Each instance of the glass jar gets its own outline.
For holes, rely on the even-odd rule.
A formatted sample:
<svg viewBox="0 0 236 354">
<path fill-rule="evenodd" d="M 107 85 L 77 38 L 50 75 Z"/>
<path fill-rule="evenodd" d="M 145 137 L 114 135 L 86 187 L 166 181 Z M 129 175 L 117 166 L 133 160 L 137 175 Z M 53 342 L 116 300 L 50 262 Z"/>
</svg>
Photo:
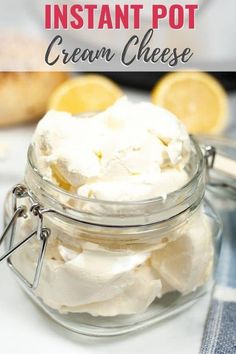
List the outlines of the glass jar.
<svg viewBox="0 0 236 354">
<path fill-rule="evenodd" d="M 191 157 L 185 167 L 190 181 L 180 189 L 163 197 L 135 202 L 119 202 L 101 201 L 77 196 L 69 193 L 44 179 L 37 169 L 33 148 L 29 147 L 27 164 L 24 182 L 13 189 L 6 198 L 5 211 L 6 230 L 1 238 L 6 240 L 6 253 L 0 260 L 6 259 L 9 265 L 33 300 L 54 320 L 70 330 L 83 334 L 98 336 L 111 336 L 134 331 L 177 313 L 193 303 L 212 286 L 214 270 L 218 259 L 221 231 L 221 222 L 209 203 L 204 199 L 206 183 L 206 166 L 204 157 L 198 144 L 192 138 L 191 143 Z"/>
</svg>

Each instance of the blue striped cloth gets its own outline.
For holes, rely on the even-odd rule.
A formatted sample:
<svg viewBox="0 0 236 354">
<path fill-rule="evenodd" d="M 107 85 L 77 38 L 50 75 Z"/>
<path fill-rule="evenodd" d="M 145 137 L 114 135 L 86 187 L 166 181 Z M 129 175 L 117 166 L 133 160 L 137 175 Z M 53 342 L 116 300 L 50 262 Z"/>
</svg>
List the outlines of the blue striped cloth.
<svg viewBox="0 0 236 354">
<path fill-rule="evenodd" d="M 235 208 L 232 208 L 226 211 L 222 211 L 222 216 L 224 223 L 223 240 L 219 264 L 217 274 L 216 284 L 207 318 L 201 346 L 200 354 L 236 354 L 236 201 L 235 203 Z"/>
</svg>

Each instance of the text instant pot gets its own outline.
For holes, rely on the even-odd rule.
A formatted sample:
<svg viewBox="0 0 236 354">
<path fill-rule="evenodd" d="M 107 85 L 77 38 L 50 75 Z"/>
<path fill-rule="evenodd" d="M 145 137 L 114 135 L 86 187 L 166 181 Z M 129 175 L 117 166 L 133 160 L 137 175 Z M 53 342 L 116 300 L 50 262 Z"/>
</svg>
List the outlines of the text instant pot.
<svg viewBox="0 0 236 354">
<path fill-rule="evenodd" d="M 196 25 L 196 16 L 198 8 L 198 4 L 159 4 L 161 3 L 149 4 L 149 0 L 142 3 L 116 4 L 114 1 L 109 4 L 94 4 L 83 1 L 80 3 L 73 1 L 71 5 L 65 4 L 45 4 L 45 29 L 49 30 L 60 31 L 51 41 L 46 51 L 45 58 L 46 63 L 51 66 L 59 63 L 64 64 L 83 62 L 94 63 L 97 61 L 102 60 L 108 63 L 114 60 L 115 56 L 119 55 L 121 63 L 126 66 L 130 66 L 136 61 L 141 61 L 144 63 L 160 63 L 168 65 L 170 67 L 176 67 L 179 63 L 186 64 L 194 54 L 190 47 L 182 48 L 175 47 L 173 48 L 162 48 L 154 43 L 154 31 L 160 31 L 167 26 L 172 30 L 194 30 Z M 68 35 L 68 32 L 80 31 L 85 30 L 93 37 L 95 32 L 98 36 L 102 36 L 102 31 L 106 31 L 111 30 L 116 31 L 123 30 L 132 31 L 132 35 L 122 43 L 122 51 L 118 54 L 111 48 L 106 46 L 106 43 L 99 48 L 90 48 L 79 46 L 75 48 L 66 45 L 66 41 L 64 39 L 63 32 Z M 143 27 L 144 18 L 146 27 L 148 22 L 148 28 L 143 32 Z M 123 37 L 118 40 L 123 41 Z"/>
</svg>

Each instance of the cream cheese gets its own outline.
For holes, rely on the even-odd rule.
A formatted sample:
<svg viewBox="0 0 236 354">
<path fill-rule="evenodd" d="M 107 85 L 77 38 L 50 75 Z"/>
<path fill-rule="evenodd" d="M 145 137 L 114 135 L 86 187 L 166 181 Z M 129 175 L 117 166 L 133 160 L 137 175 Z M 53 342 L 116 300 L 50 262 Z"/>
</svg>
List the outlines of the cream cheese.
<svg viewBox="0 0 236 354">
<path fill-rule="evenodd" d="M 79 117 L 73 117 L 66 113 L 51 111 L 39 123 L 33 139 L 39 168 L 42 174 L 50 179 L 55 183 L 59 183 L 61 178 L 66 184 L 68 189 L 75 191 L 79 195 L 97 199 L 114 201 L 147 199 L 165 195 L 170 192 L 179 188 L 187 182 L 187 176 L 183 168 L 189 156 L 190 144 L 188 134 L 183 126 L 174 115 L 167 111 L 150 103 L 132 104 L 126 98 L 122 98 L 116 104 L 105 111 L 89 118 Z M 110 193 L 115 189 L 117 193 Z"/>
<path fill-rule="evenodd" d="M 120 202 L 144 200 L 161 196 L 165 199 L 167 194 L 180 188 L 188 181 L 188 175 L 184 168 L 190 156 L 190 139 L 182 123 L 172 113 L 150 103 L 131 103 L 125 97 L 104 112 L 88 117 L 74 117 L 68 113 L 51 111 L 39 122 L 33 138 L 33 144 L 38 169 L 43 176 L 55 184 L 78 196 L 106 201 Z M 120 314 L 129 314 L 142 312 L 157 298 L 161 297 L 167 292 L 176 290 L 185 294 L 203 284 L 209 274 L 212 263 L 211 231 L 201 209 L 192 220 L 184 228 L 173 231 L 173 235 L 166 235 L 166 242 L 153 245 L 149 251 L 140 245 L 136 248 L 114 250 L 105 245 L 79 241 L 75 248 L 63 244 L 63 237 L 58 237 L 58 232 L 63 233 L 62 229 L 52 230 L 41 278 L 37 293 L 47 305 L 62 312 L 87 312 L 95 316 L 112 316 Z M 27 274 L 27 263 L 32 262 L 32 247 L 30 252 L 25 254 L 25 262 L 19 261 L 18 267 Z M 201 232 L 197 231 L 200 226 Z"/>
</svg>

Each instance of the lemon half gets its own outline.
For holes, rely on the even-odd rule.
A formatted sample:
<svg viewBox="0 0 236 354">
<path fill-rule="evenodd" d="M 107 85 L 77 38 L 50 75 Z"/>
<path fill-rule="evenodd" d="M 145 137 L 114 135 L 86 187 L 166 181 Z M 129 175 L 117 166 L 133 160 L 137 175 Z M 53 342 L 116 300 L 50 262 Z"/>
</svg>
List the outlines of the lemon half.
<svg viewBox="0 0 236 354">
<path fill-rule="evenodd" d="M 189 133 L 218 133 L 222 131 L 227 123 L 228 111 L 228 102 L 226 93 L 220 83 L 213 77 L 207 73 L 197 72 L 187 72 L 170 73 L 158 82 L 152 91 L 152 102 L 161 106 L 173 112 L 185 125 Z"/>
</svg>

